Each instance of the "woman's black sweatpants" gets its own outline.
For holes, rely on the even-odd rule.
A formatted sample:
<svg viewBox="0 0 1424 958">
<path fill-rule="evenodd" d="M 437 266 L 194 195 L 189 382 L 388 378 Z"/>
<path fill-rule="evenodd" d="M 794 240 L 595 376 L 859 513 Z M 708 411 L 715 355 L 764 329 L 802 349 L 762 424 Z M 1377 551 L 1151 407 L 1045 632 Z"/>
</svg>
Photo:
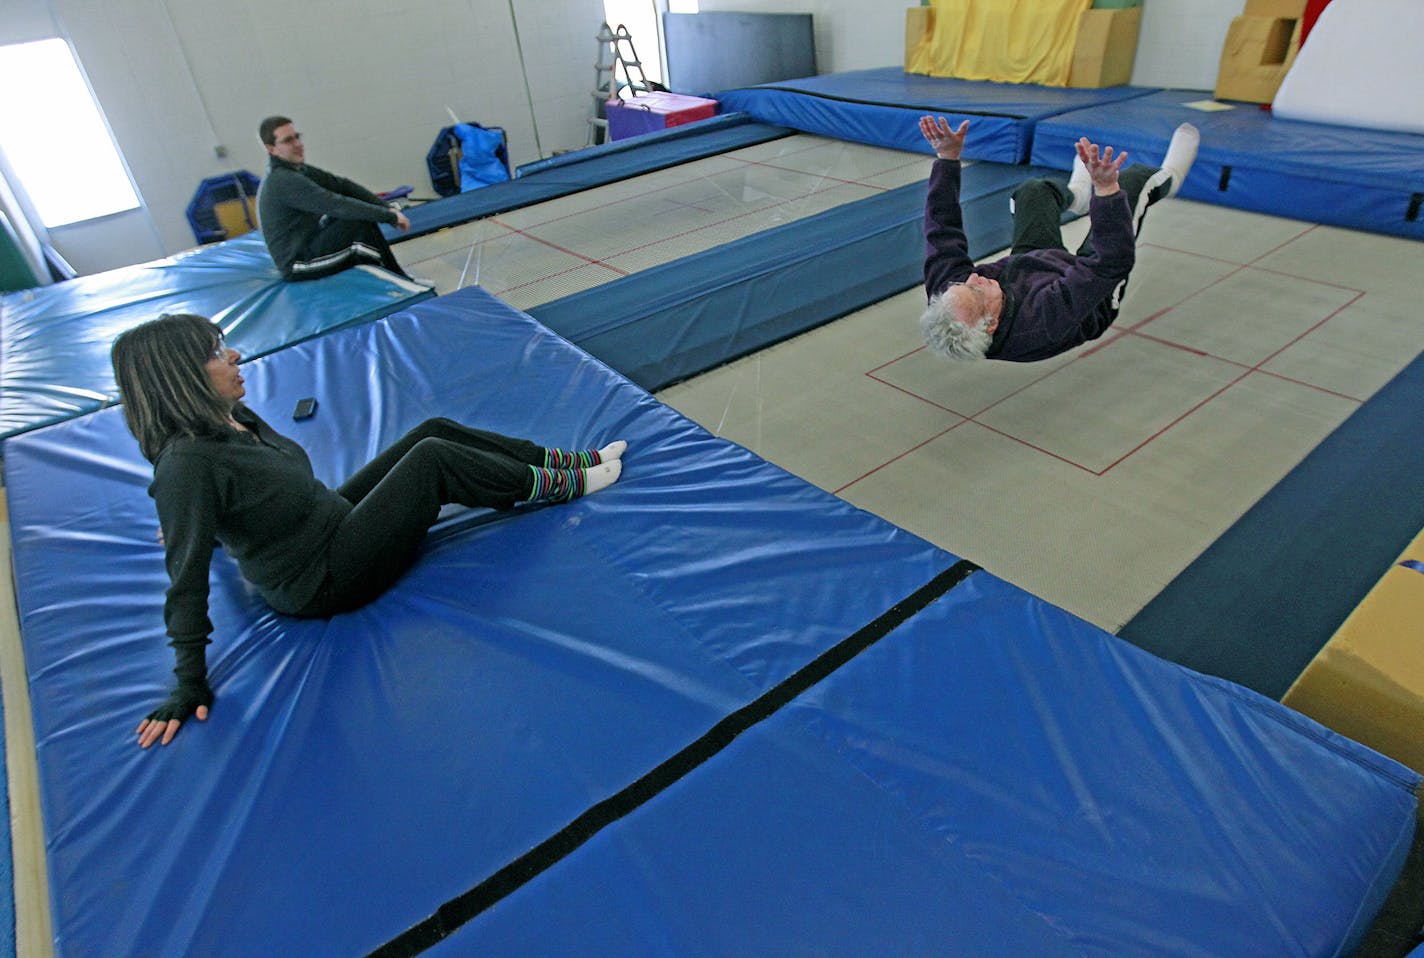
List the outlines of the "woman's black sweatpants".
<svg viewBox="0 0 1424 958">
<path fill-rule="evenodd" d="M 338 527 L 327 549 L 327 576 L 316 596 L 297 614 L 321 617 L 356 608 L 378 597 L 410 566 L 424 537 L 445 503 L 505 510 L 532 494 L 534 478 L 529 466 L 544 466 L 545 448 L 534 443 L 464 426 L 444 418 L 424 421 L 358 471 L 336 491 L 355 506 Z"/>
</svg>

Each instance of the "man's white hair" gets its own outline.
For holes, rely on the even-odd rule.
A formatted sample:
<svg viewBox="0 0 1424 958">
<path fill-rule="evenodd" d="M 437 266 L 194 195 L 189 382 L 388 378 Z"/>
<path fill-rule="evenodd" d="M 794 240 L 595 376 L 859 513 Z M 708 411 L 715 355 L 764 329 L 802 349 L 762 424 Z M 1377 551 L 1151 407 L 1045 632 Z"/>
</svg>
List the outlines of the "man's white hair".
<svg viewBox="0 0 1424 958">
<path fill-rule="evenodd" d="M 984 315 L 972 326 L 956 316 L 947 295 L 951 289 L 960 284 L 953 284 L 931 298 L 920 319 L 920 323 L 926 343 L 933 352 L 945 358 L 960 360 L 975 360 L 984 358 L 992 341 L 992 335 L 985 330 L 993 317 Z"/>
</svg>

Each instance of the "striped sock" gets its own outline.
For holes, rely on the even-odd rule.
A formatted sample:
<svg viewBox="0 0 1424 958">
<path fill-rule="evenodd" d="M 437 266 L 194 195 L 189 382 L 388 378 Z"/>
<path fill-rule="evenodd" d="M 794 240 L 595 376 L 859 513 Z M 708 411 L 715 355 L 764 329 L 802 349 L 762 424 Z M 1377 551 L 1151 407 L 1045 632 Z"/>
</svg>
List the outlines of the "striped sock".
<svg viewBox="0 0 1424 958">
<path fill-rule="evenodd" d="M 603 461 L 598 450 L 589 450 L 569 451 L 557 449 L 546 449 L 544 467 L 550 469 L 586 469 Z"/>
<path fill-rule="evenodd" d="M 527 501 L 552 501 L 567 502 L 584 494 L 585 474 L 581 469 L 563 469 L 529 466 L 534 476 L 533 487 Z"/>
<path fill-rule="evenodd" d="M 624 440 L 614 440 L 595 450 L 568 451 L 555 449 L 546 449 L 544 467 L 559 469 L 588 469 L 600 464 L 610 463 L 621 459 L 629 444 Z"/>
</svg>

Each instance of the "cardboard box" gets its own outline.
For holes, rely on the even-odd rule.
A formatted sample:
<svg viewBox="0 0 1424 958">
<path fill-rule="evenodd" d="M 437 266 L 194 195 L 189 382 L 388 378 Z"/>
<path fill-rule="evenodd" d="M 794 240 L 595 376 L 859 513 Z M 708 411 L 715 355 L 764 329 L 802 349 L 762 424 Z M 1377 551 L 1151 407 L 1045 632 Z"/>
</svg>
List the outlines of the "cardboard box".
<svg viewBox="0 0 1424 958">
<path fill-rule="evenodd" d="M 1305 0 L 1247 0 L 1245 15 L 1234 18 L 1223 46 L 1214 96 L 1219 99 L 1261 103 L 1271 103 L 1299 50 Z"/>
<path fill-rule="evenodd" d="M 1131 7 L 1090 9 L 1082 14 L 1067 87 L 1096 88 L 1130 83 L 1141 20 L 1141 5 Z M 930 7 L 909 7 L 906 20 L 905 65 L 912 63 L 915 51 L 922 39 L 934 30 L 934 9 Z"/>
<path fill-rule="evenodd" d="M 1391 567 L 1285 694 L 1282 702 L 1332 729 L 1424 773 L 1424 572 L 1397 564 Z M 1419 552 L 1422 535 L 1413 548 Z"/>
<path fill-rule="evenodd" d="M 1073 88 L 1097 88 L 1127 84 L 1131 80 L 1141 19 L 1141 6 L 1114 9 L 1096 8 L 1083 12 L 1079 22 L 1079 29 L 1068 85 Z"/>
<path fill-rule="evenodd" d="M 713 116 L 717 113 L 718 104 L 716 100 L 655 91 L 639 94 L 626 101 L 609 99 L 606 110 L 608 123 L 609 140 L 615 140 L 674 127 Z"/>
<path fill-rule="evenodd" d="M 1299 19 L 1303 17 L 1308 0 L 1247 0 L 1243 15 L 1285 19 Z"/>
<path fill-rule="evenodd" d="M 908 66 L 913 62 L 915 50 L 923 38 L 931 34 L 933 30 L 935 12 L 933 7 L 920 6 L 908 8 L 906 20 L 905 51 L 904 64 Z"/>
</svg>

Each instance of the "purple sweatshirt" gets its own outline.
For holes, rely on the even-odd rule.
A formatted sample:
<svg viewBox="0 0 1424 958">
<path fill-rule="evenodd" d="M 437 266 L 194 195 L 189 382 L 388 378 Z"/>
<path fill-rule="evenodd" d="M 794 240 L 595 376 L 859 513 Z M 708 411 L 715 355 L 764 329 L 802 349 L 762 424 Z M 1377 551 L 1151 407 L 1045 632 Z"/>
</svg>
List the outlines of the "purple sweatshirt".
<svg viewBox="0 0 1424 958">
<path fill-rule="evenodd" d="M 932 170 L 925 211 L 927 250 L 924 272 L 927 295 L 934 296 L 953 282 L 961 282 L 974 272 L 999 282 L 1004 292 L 1004 308 L 986 358 L 1023 362 L 1046 359 L 1101 336 L 1117 316 L 1116 289 L 1126 279 L 1135 262 L 1135 241 L 1129 205 L 1124 191 L 1106 197 L 1092 196 L 1089 213 L 1091 226 L 1085 255 L 1074 255 L 1062 249 L 1041 249 L 1008 256 L 976 268 L 969 255 L 959 200 L 961 166 L 958 161 L 936 159 Z"/>
</svg>

